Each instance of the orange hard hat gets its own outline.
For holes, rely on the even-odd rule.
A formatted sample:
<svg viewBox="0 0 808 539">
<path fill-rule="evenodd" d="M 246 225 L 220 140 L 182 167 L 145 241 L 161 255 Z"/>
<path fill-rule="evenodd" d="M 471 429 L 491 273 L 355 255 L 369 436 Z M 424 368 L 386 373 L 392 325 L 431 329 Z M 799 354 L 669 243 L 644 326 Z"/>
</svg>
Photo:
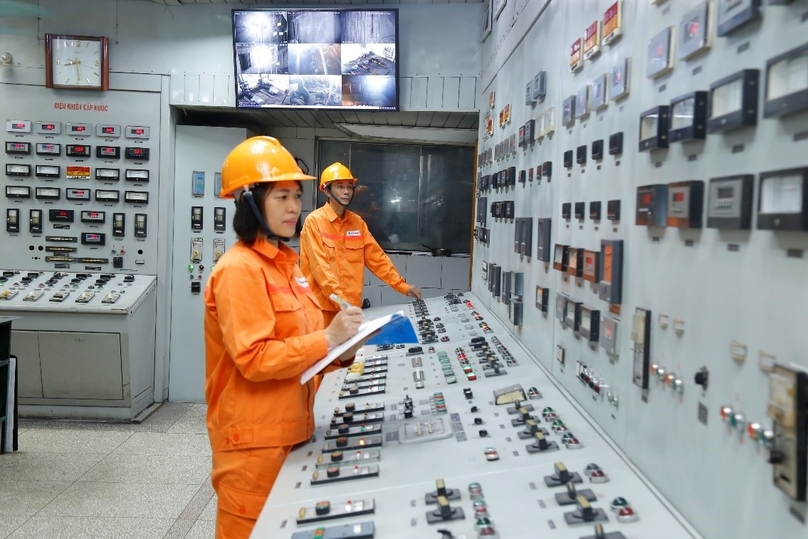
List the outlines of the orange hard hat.
<svg viewBox="0 0 808 539">
<path fill-rule="evenodd" d="M 219 197 L 226 198 L 234 198 L 234 192 L 254 184 L 272 182 L 310 180 L 315 180 L 315 177 L 304 174 L 290 152 L 283 147 L 276 138 L 265 136 L 256 136 L 245 140 L 234 148 L 225 159 L 222 167 L 221 176 L 222 187 Z"/>
<path fill-rule="evenodd" d="M 336 162 L 324 169 L 321 175 L 319 188 L 321 190 L 325 190 L 325 186 L 330 183 L 336 181 L 351 181 L 355 183 L 357 180 L 348 168 L 339 162 Z"/>
</svg>

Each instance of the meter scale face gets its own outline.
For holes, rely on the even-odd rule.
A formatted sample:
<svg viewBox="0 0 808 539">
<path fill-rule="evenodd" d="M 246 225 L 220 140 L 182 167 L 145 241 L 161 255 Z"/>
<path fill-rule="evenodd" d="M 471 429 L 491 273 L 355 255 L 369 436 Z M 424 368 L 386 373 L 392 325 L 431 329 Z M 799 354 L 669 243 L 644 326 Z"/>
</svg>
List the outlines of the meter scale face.
<svg viewBox="0 0 808 539">
<path fill-rule="evenodd" d="M 786 230 L 808 230 L 808 167 L 766 172 L 760 174 L 758 218 L 758 229 Z"/>
</svg>

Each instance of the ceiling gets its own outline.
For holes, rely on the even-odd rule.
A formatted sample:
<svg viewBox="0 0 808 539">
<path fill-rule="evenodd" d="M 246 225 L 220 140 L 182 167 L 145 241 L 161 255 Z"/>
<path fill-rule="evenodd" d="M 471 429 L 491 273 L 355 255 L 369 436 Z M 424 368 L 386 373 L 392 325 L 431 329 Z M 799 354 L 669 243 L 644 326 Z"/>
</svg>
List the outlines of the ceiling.
<svg viewBox="0 0 808 539">
<path fill-rule="evenodd" d="M 479 118 L 478 112 L 435 112 L 431 111 L 407 112 L 332 110 L 297 110 L 239 109 L 227 107 L 199 106 L 181 106 L 177 108 L 182 112 L 180 122 L 190 124 L 228 126 L 264 126 L 287 127 L 322 128 L 339 129 L 341 124 L 360 124 L 365 125 L 460 129 L 477 130 Z"/>
</svg>

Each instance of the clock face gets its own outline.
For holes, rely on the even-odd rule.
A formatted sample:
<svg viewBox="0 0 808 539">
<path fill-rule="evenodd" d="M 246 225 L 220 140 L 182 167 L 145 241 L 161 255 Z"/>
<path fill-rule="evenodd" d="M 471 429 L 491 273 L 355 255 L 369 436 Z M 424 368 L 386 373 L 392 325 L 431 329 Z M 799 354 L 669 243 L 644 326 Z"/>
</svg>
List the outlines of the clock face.
<svg viewBox="0 0 808 539">
<path fill-rule="evenodd" d="M 46 75 L 48 87 L 70 89 L 107 90 L 108 86 L 108 39 L 104 37 L 72 36 L 53 35 L 47 34 L 46 41 L 48 73 Z"/>
</svg>

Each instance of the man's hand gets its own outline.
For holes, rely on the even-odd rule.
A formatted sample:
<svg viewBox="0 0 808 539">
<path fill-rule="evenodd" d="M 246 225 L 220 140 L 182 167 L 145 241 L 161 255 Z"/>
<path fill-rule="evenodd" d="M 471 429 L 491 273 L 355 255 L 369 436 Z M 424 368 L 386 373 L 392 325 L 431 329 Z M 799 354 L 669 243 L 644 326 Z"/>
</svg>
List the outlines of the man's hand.
<svg viewBox="0 0 808 539">
<path fill-rule="evenodd" d="M 417 300 L 421 300 L 421 293 L 420 289 L 416 286 L 415 285 L 411 285 L 407 292 L 407 296 L 415 297 Z"/>
</svg>

